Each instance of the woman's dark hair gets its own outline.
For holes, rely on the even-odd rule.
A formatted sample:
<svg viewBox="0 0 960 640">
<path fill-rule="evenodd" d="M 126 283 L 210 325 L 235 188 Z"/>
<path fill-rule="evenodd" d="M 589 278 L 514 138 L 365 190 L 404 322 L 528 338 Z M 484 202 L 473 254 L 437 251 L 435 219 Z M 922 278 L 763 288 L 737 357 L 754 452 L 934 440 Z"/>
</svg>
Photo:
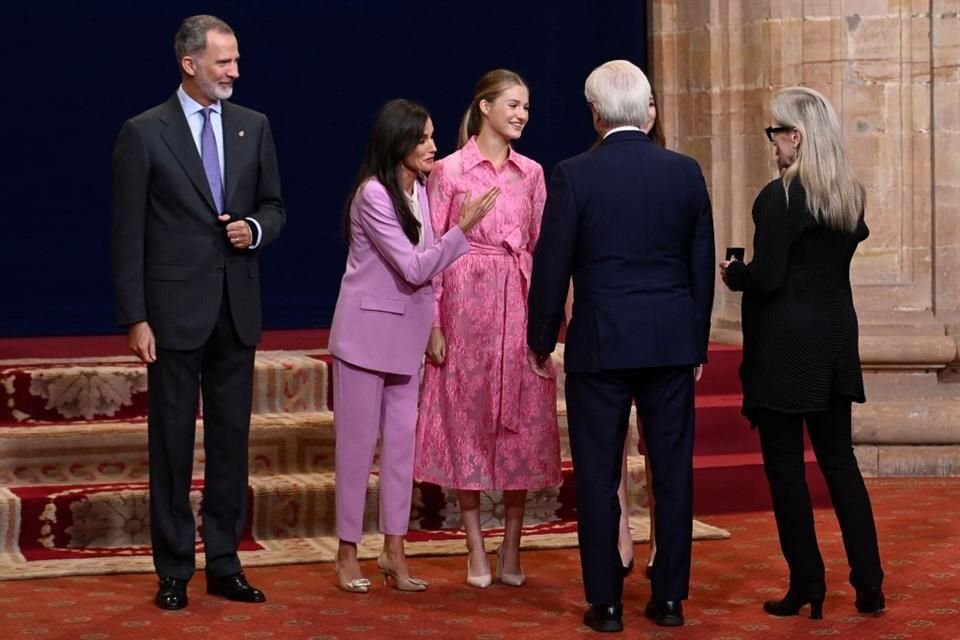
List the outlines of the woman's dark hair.
<svg viewBox="0 0 960 640">
<path fill-rule="evenodd" d="M 661 147 L 666 147 L 664 131 L 661 125 L 663 118 L 661 117 L 660 102 L 653 87 L 651 85 L 651 97 L 653 98 L 657 111 L 657 116 L 653 126 L 647 135 L 649 136 L 654 143 Z"/>
<path fill-rule="evenodd" d="M 405 235 L 414 245 L 420 241 L 421 225 L 414 216 L 400 185 L 399 170 L 404 160 L 422 140 L 429 114 L 423 106 L 404 99 L 395 99 L 385 104 L 378 112 L 355 183 L 346 202 L 343 218 L 343 232 L 348 245 L 351 239 L 351 227 L 350 208 L 357 193 L 367 179 L 375 178 L 384 186 L 390 197 Z"/>
</svg>

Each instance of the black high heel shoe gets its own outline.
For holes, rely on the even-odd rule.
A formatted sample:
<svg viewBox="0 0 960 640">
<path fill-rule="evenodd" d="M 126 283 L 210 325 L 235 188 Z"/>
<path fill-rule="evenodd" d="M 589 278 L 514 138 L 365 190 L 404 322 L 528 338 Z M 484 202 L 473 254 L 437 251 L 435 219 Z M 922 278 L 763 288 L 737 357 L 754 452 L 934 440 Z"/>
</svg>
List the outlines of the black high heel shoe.
<svg viewBox="0 0 960 640">
<path fill-rule="evenodd" d="M 858 612 L 866 614 L 873 614 L 878 613 L 885 608 L 885 598 L 882 589 L 878 588 L 874 590 L 857 590 L 855 605 Z"/>
<path fill-rule="evenodd" d="M 822 609 L 825 595 L 823 594 L 808 596 L 802 596 L 789 591 L 782 600 L 776 600 L 766 601 L 763 606 L 764 611 L 771 615 L 783 617 L 788 616 L 798 615 L 800 609 L 807 604 L 810 604 L 811 611 L 810 618 L 815 620 L 819 620 L 823 618 Z"/>
</svg>

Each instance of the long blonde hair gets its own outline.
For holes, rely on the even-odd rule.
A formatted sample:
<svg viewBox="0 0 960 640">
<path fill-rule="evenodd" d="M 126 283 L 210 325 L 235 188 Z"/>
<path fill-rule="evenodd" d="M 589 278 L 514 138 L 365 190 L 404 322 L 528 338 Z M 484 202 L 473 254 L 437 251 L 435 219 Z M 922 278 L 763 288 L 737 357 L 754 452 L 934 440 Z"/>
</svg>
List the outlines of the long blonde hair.
<svg viewBox="0 0 960 640">
<path fill-rule="evenodd" d="M 806 192 L 808 208 L 819 221 L 831 228 L 850 232 L 855 229 L 864 206 L 865 192 L 861 183 L 854 177 L 844 145 L 838 116 L 828 100 L 821 93 L 805 87 L 789 87 L 778 92 L 770 103 L 774 122 L 779 126 L 795 127 L 800 132 L 801 138 L 796 161 L 784 171 L 782 178 L 785 190 L 798 176 Z"/>
<path fill-rule="evenodd" d="M 504 92 L 514 86 L 521 86 L 527 88 L 527 85 L 519 74 L 506 69 L 496 69 L 485 73 L 474 89 L 473 99 L 462 120 L 458 138 L 458 148 L 463 147 L 471 136 L 478 135 L 482 124 L 482 114 L 480 110 L 480 102 L 485 100 L 491 102 Z"/>
</svg>

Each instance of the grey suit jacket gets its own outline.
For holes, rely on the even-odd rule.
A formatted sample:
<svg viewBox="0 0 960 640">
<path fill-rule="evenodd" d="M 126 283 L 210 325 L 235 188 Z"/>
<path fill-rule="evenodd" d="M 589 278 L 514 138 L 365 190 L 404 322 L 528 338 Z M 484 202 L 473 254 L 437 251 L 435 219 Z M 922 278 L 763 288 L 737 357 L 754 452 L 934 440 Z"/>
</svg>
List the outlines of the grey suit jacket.
<svg viewBox="0 0 960 640">
<path fill-rule="evenodd" d="M 225 190 L 225 212 L 236 218 L 255 218 L 262 230 L 262 239 L 257 250 L 237 250 L 230 246 L 217 214 L 199 154 L 176 93 L 169 100 L 127 121 L 120 131 L 113 154 L 113 203 L 112 260 L 118 324 L 127 325 L 148 320 L 161 348 L 183 350 L 199 347 L 212 332 L 224 295 L 228 295 L 231 313 L 240 340 L 250 347 L 260 340 L 261 322 L 258 250 L 279 236 L 285 220 L 275 148 L 268 120 L 263 114 L 222 101 Z"/>
</svg>

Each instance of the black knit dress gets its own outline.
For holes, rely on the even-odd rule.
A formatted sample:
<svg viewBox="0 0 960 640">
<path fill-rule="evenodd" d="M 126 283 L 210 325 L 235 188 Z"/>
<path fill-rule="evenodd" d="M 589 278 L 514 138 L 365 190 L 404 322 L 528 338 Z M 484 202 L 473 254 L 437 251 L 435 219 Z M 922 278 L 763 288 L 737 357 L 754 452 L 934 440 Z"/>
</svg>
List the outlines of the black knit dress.
<svg viewBox="0 0 960 640">
<path fill-rule="evenodd" d="M 835 399 L 865 402 L 858 346 L 858 322 L 853 302 L 849 274 L 850 264 L 857 245 L 870 235 L 861 215 L 854 233 L 840 232 L 819 223 L 807 209 L 805 192 L 797 177 L 791 183 L 788 204 L 782 180 L 777 179 L 766 185 L 755 200 L 752 213 L 755 228 L 753 257 L 750 263 L 732 262 L 727 271 L 727 282 L 731 289 L 744 292 L 742 304 L 743 360 L 740 371 L 744 394 L 743 413 L 753 421 L 752 415 L 758 408 L 791 414 L 804 414 L 826 410 Z"/>
</svg>

